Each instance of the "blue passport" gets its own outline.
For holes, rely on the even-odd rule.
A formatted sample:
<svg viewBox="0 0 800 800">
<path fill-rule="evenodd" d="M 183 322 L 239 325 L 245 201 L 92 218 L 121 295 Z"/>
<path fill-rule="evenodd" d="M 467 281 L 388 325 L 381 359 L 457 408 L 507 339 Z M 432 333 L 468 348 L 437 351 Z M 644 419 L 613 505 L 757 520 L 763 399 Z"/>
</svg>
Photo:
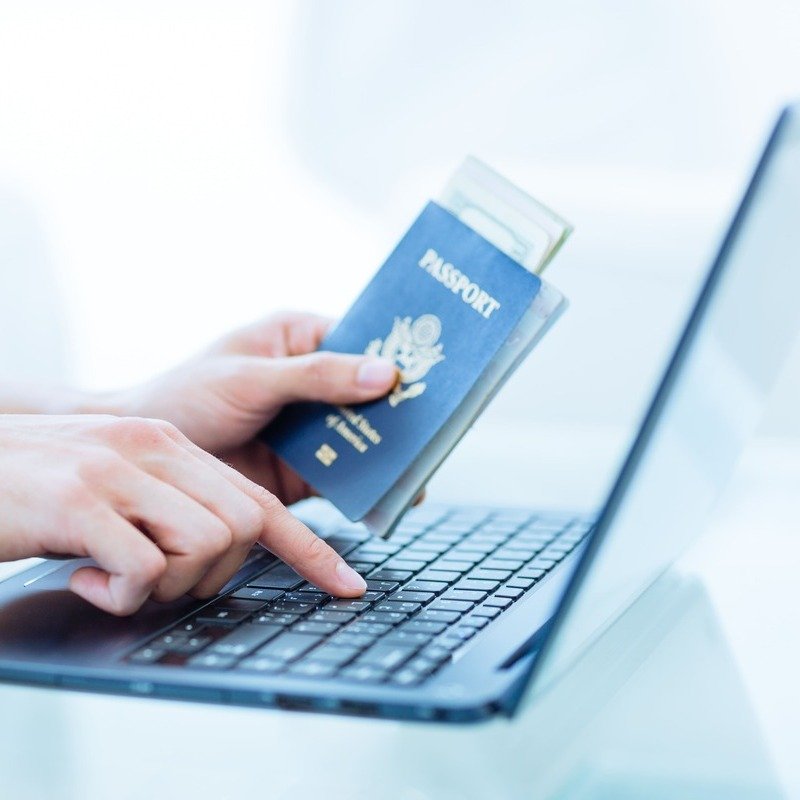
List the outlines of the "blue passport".
<svg viewBox="0 0 800 800">
<path fill-rule="evenodd" d="M 318 492 L 354 522 L 366 516 L 406 472 L 476 384 L 531 305 L 541 286 L 540 280 L 442 207 L 433 202 L 429 203 L 343 318 L 320 345 L 322 350 L 346 353 L 371 353 L 395 361 L 401 378 L 389 396 L 373 402 L 349 406 L 334 406 L 322 403 L 300 403 L 289 406 L 261 434 L 265 442 Z"/>
</svg>

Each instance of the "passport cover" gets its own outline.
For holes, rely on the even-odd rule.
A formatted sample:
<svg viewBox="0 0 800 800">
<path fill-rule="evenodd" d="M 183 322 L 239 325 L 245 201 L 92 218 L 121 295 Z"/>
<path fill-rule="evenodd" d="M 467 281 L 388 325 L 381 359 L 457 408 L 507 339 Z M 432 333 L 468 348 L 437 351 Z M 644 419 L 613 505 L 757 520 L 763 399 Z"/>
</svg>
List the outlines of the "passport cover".
<svg viewBox="0 0 800 800">
<path fill-rule="evenodd" d="M 338 325 L 328 335 L 319 349 L 347 353 L 371 353 L 396 361 L 401 380 L 389 396 L 369 403 L 338 407 L 323 403 L 300 403 L 289 406 L 262 433 L 263 440 L 307 482 L 354 522 L 363 518 L 406 471 L 459 406 L 532 303 L 542 285 L 539 279 L 436 203 L 429 203 Z"/>
</svg>

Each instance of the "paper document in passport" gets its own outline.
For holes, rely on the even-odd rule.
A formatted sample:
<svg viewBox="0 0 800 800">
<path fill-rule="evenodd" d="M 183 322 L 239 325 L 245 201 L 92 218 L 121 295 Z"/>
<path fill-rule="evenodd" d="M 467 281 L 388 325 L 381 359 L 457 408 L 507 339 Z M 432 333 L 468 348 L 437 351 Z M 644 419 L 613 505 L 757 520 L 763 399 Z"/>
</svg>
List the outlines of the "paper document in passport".
<svg viewBox="0 0 800 800">
<path fill-rule="evenodd" d="M 358 406 L 336 407 L 324 403 L 296 404 L 287 408 L 264 433 L 268 445 L 310 484 L 352 520 L 360 520 L 381 500 L 458 408 L 531 305 L 542 282 L 447 211 L 431 201 L 345 316 L 320 345 L 323 350 L 348 353 L 371 353 L 393 359 L 399 367 L 400 382 L 388 397 Z"/>
</svg>

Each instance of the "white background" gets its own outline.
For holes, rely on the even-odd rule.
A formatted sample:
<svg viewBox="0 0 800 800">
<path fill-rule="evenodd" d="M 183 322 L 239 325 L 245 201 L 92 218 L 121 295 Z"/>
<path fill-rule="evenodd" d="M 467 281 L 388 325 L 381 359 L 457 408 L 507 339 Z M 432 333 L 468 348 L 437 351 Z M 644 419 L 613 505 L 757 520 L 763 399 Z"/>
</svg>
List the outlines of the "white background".
<svg viewBox="0 0 800 800">
<path fill-rule="evenodd" d="M 190 353 L 222 331 L 279 307 L 296 307 L 341 314 L 420 208 L 467 152 L 482 157 L 575 223 L 576 232 L 548 275 L 571 299 L 572 308 L 472 433 L 491 440 L 501 452 L 518 436 L 519 422 L 537 421 L 543 432 L 530 442 L 530 453 L 555 466 L 563 436 L 579 436 L 611 462 L 624 444 L 766 132 L 781 102 L 800 93 L 800 7 L 791 2 L 548 2 L 338 2 L 195 2 L 0 2 L 0 364 L 7 376 L 61 376 L 88 388 L 109 388 L 143 379 Z M 774 433 L 798 432 L 794 401 L 800 382 L 795 363 L 768 427 Z"/>
</svg>

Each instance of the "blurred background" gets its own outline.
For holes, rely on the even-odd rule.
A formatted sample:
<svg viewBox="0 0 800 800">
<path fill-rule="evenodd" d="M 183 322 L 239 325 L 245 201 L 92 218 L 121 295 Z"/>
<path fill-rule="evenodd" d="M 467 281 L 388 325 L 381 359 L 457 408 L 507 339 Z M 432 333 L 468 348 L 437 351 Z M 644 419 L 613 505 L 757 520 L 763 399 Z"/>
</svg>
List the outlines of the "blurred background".
<svg viewBox="0 0 800 800">
<path fill-rule="evenodd" d="M 338 315 L 344 311 L 424 204 L 468 152 L 481 158 L 576 224 L 576 232 L 547 276 L 571 299 L 571 308 L 466 439 L 433 486 L 441 496 L 594 504 L 607 483 L 609 465 L 619 459 L 780 103 L 800 94 L 800 7 L 796 2 L 697 0 L 544 3 L 509 0 L 493 4 L 447 0 L 300 2 L 0 2 L 0 366 L 3 376 L 64 381 L 102 390 L 142 380 L 182 359 L 219 334 L 277 308 L 294 307 Z M 796 358 L 764 429 L 769 435 L 800 435 L 795 407 L 800 381 Z M 515 485 L 484 466 L 518 454 L 521 424 L 528 442 Z"/>
</svg>

